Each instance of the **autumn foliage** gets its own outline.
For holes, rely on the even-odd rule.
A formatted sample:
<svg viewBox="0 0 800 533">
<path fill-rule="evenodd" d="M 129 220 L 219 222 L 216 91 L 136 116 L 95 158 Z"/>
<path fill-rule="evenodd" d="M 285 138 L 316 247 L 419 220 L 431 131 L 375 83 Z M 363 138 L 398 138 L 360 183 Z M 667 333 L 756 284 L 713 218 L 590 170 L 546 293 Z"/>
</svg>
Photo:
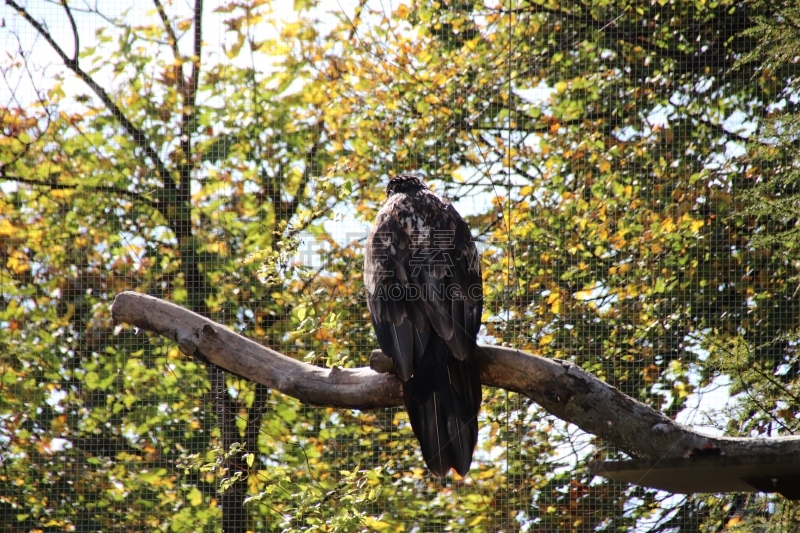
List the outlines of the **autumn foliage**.
<svg viewBox="0 0 800 533">
<path fill-rule="evenodd" d="M 571 361 L 669 416 L 677 416 L 710 389 L 729 386 L 730 396 L 703 406 L 709 417 L 692 419 L 732 435 L 777 435 L 797 432 L 800 386 L 797 209 L 797 66 L 788 44 L 799 39 L 793 2 L 487 2 L 323 3 L 296 1 L 289 12 L 262 0 L 205 5 L 154 1 L 152 5 L 96 7 L 7 3 L 0 13 L 4 19 L 0 134 L 0 531 L 202 531 L 387 530 L 556 531 L 705 530 L 726 524 L 731 508 L 744 509 L 737 522 L 787 528 L 798 521 L 797 506 L 778 497 L 709 495 L 677 497 L 593 478 L 584 468 L 589 459 L 619 457 L 617 450 L 554 419 L 522 396 L 486 388 L 479 447 L 469 478 L 439 481 L 426 473 L 404 411 L 362 412 L 312 408 L 234 376 L 224 376 L 166 341 L 111 323 L 109 303 L 122 289 L 146 292 L 190 308 L 293 357 L 321 365 L 363 366 L 375 342 L 362 296 L 361 247 L 390 175 L 417 171 L 468 215 L 484 260 L 484 340 Z"/>
</svg>

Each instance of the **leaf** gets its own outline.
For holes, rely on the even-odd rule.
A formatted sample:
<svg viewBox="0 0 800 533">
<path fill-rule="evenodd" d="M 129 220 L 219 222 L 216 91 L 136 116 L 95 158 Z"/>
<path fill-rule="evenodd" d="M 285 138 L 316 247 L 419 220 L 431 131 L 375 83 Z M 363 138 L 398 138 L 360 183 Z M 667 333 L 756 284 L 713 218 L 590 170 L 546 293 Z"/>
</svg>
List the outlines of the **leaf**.
<svg viewBox="0 0 800 533">
<path fill-rule="evenodd" d="M 202 493 L 196 488 L 192 488 L 189 492 L 186 497 L 189 502 L 193 507 L 197 507 L 203 504 L 204 499 Z"/>
</svg>

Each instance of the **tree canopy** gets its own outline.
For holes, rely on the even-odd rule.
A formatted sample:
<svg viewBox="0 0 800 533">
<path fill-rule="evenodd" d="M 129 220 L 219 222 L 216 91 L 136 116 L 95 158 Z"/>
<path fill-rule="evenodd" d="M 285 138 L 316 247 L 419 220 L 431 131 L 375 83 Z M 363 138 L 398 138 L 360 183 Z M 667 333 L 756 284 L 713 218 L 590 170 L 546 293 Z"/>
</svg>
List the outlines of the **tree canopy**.
<svg viewBox="0 0 800 533">
<path fill-rule="evenodd" d="M 122 290 L 136 290 L 175 302 L 297 359 L 328 367 L 363 367 L 375 342 L 362 296 L 361 247 L 390 175 L 414 170 L 459 205 L 484 253 L 484 340 L 571 362 L 670 417 L 685 420 L 691 407 L 704 413 L 695 419 L 726 435 L 794 435 L 800 415 L 798 195 L 798 5 L 794 2 L 431 1 L 330 3 L 297 0 L 288 12 L 265 0 L 127 5 L 5 0 L 0 99 L 0 531 L 153 531 L 436 530 L 517 531 L 706 530 L 722 526 L 788 528 L 800 521 L 799 506 L 778 496 L 707 495 L 675 496 L 594 478 L 585 467 L 590 459 L 623 457 L 616 448 L 557 420 L 523 396 L 485 388 L 479 447 L 470 477 L 437 480 L 426 473 L 404 411 L 315 408 L 203 364 L 164 340 L 111 322 L 110 302 Z M 714 388 L 729 392 L 716 402 L 702 401 Z"/>
</svg>

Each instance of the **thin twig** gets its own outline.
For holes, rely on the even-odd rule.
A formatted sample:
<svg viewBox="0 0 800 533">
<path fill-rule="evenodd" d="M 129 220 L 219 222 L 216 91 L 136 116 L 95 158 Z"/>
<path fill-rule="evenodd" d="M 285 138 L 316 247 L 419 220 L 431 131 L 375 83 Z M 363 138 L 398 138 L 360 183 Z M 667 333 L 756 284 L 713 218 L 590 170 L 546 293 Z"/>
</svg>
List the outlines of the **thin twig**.
<svg viewBox="0 0 800 533">
<path fill-rule="evenodd" d="M 73 61 L 77 64 L 78 60 L 80 47 L 79 42 L 79 34 L 77 28 L 76 23 L 71 10 L 68 6 L 66 0 L 61 0 L 61 4 L 65 11 L 69 20 L 72 29 L 74 46 Z"/>
</svg>

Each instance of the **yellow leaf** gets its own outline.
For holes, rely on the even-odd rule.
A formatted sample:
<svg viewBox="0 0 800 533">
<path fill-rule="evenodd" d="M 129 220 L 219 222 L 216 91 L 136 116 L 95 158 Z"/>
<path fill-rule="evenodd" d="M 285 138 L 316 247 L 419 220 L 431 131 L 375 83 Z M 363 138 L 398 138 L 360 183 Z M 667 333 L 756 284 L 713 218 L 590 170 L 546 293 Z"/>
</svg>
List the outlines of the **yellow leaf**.
<svg viewBox="0 0 800 533">
<path fill-rule="evenodd" d="M 407 19 L 408 15 L 408 7 L 404 4 L 400 4 L 397 9 L 395 13 L 397 17 L 404 20 Z"/>
<path fill-rule="evenodd" d="M 480 472 L 477 477 L 483 480 L 487 479 L 491 479 L 497 476 L 497 469 L 495 468 L 488 468 L 485 470 Z"/>
<path fill-rule="evenodd" d="M 485 520 L 485 516 L 481 515 L 479 515 L 469 523 L 469 527 L 474 527 L 478 525 Z"/>
<path fill-rule="evenodd" d="M 196 488 L 192 488 L 192 490 L 187 494 L 187 498 L 190 504 L 194 507 L 200 506 L 203 502 L 203 496 L 201 492 Z"/>
<path fill-rule="evenodd" d="M 66 189 L 56 189 L 49 192 L 50 196 L 55 199 L 69 199 L 74 196 L 75 192 L 74 190 Z"/>
<path fill-rule="evenodd" d="M 389 529 L 391 527 L 390 524 L 374 518 L 375 517 L 367 517 L 364 522 L 365 525 L 370 528 L 377 531 L 381 531 Z"/>
<path fill-rule="evenodd" d="M 11 236 L 15 235 L 18 230 L 16 226 L 12 225 L 7 219 L 0 219 L 0 236 Z"/>
<path fill-rule="evenodd" d="M 739 516 L 733 516 L 726 524 L 725 528 L 730 528 L 737 525 L 742 522 L 741 521 L 741 517 Z"/>
<path fill-rule="evenodd" d="M 20 274 L 30 269 L 27 256 L 21 252 L 15 251 L 10 256 L 7 261 L 7 267 L 17 274 Z"/>
<path fill-rule="evenodd" d="M 560 311 L 561 298 L 559 293 L 551 293 L 549 297 L 547 302 L 550 306 L 551 312 L 557 315 Z"/>
</svg>

